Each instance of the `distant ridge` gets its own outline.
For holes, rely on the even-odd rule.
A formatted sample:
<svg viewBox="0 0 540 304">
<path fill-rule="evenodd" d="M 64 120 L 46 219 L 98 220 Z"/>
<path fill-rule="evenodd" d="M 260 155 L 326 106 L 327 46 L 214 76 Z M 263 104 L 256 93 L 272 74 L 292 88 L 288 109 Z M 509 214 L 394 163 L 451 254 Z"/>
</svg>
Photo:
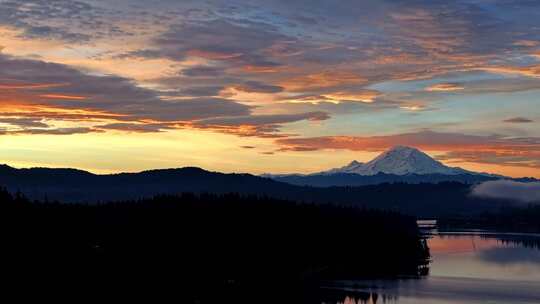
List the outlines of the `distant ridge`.
<svg viewBox="0 0 540 304">
<path fill-rule="evenodd" d="M 454 182 L 466 184 L 474 184 L 486 181 L 501 179 L 500 178 L 491 176 L 474 174 L 455 174 L 451 175 L 437 174 L 417 174 L 399 175 L 380 173 L 373 175 L 363 175 L 348 173 L 336 173 L 334 174 L 320 174 L 300 175 L 296 174 L 286 175 L 278 175 L 270 177 L 274 180 L 300 186 L 323 187 L 356 187 L 389 183 L 417 184 L 426 183 L 433 184 L 445 182 Z M 533 181 L 531 180 L 522 180 L 525 181 Z"/>
<path fill-rule="evenodd" d="M 204 193 L 229 193 L 233 192 L 257 195 L 268 195 L 290 191 L 295 186 L 248 174 L 228 174 L 208 171 L 195 167 L 189 167 L 174 169 L 167 169 L 149 170 L 136 173 L 125 173 L 98 175 L 85 171 L 74 169 L 62 169 L 40 168 L 18 169 L 5 165 L 0 165 L 0 186 L 5 187 L 12 192 L 20 191 L 32 199 L 41 200 L 58 200 L 68 202 L 96 202 L 103 201 L 137 199 L 162 194 L 172 194 L 186 192 Z"/>
<path fill-rule="evenodd" d="M 434 216 L 438 214 L 469 214 L 474 211 L 490 210 L 501 202 L 469 196 L 471 184 L 495 178 L 490 176 L 465 174 L 459 175 L 443 175 L 439 174 L 421 175 L 415 174 L 401 175 L 379 174 L 368 176 L 346 173 L 341 173 L 326 175 L 297 175 L 271 179 L 249 174 L 229 174 L 207 171 L 200 168 L 190 167 L 175 169 L 152 170 L 135 173 L 126 173 L 99 175 L 76 169 L 53 169 L 45 168 L 17 169 L 5 165 L 0 167 L 0 187 L 6 187 L 12 194 L 19 191 L 32 200 L 45 201 L 57 201 L 67 203 L 87 203 L 92 204 L 104 202 L 133 200 L 147 198 L 165 194 L 194 193 L 209 193 L 218 194 L 237 193 L 243 195 L 263 196 L 312 203 L 327 203 L 349 205 L 359 205 L 371 208 L 399 210 L 405 213 L 420 216 Z"/>
</svg>

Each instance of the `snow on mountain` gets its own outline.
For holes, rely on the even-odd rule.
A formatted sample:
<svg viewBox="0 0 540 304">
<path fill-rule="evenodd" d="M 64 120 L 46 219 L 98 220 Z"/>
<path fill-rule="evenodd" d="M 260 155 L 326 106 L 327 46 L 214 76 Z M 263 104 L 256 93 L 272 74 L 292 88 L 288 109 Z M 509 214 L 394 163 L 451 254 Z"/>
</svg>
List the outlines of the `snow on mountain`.
<svg viewBox="0 0 540 304">
<path fill-rule="evenodd" d="M 316 174 L 322 174 L 326 175 L 342 173 L 354 173 L 361 168 L 364 164 L 355 160 L 345 166 L 338 168 L 331 169 L 327 171 L 324 171 Z"/>
<path fill-rule="evenodd" d="M 434 174 L 454 175 L 461 174 L 473 174 L 475 173 L 459 168 L 455 168 L 446 166 L 440 162 L 435 160 L 420 150 L 414 148 L 403 146 L 396 146 L 384 152 L 374 159 L 364 164 L 354 161 L 346 166 L 322 172 L 317 174 L 326 174 L 349 173 L 369 176 L 381 173 L 398 175 L 419 174 L 417 175 Z"/>
</svg>

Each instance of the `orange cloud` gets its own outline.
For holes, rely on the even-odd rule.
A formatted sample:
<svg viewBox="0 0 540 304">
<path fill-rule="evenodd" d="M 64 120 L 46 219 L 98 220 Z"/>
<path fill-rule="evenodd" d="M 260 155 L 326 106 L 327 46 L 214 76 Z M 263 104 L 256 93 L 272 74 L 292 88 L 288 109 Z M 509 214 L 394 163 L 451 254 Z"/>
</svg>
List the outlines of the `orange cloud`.
<svg viewBox="0 0 540 304">
<path fill-rule="evenodd" d="M 222 60 L 238 58 L 244 54 L 238 52 L 237 53 L 215 52 L 203 50 L 193 49 L 195 50 L 188 50 L 187 55 L 191 56 L 204 58 L 214 60 Z"/>
<path fill-rule="evenodd" d="M 292 136 L 291 134 L 285 134 L 278 132 L 283 124 L 301 121 L 319 122 L 331 118 L 326 112 L 308 112 L 310 113 L 288 114 L 262 115 L 255 115 L 235 117 L 227 117 L 202 120 L 188 124 L 192 128 L 207 129 L 222 133 L 231 134 L 244 137 L 277 138 L 282 138 Z"/>
<path fill-rule="evenodd" d="M 422 105 L 407 105 L 403 106 L 400 106 L 400 109 L 411 111 L 420 111 L 426 109 L 426 107 Z"/>
<path fill-rule="evenodd" d="M 540 77 L 540 65 L 531 65 L 527 66 L 491 66 L 481 67 L 477 70 L 481 70 L 494 73 L 503 74 L 513 74 L 525 76 L 530 77 Z"/>
<path fill-rule="evenodd" d="M 539 45 L 540 45 L 540 42 L 535 40 L 517 40 L 519 41 L 515 41 L 513 44 L 517 46 L 531 47 L 535 47 Z"/>
<path fill-rule="evenodd" d="M 92 121 L 93 120 L 103 120 L 120 119 L 126 116 L 125 115 L 94 110 L 86 109 L 67 109 L 59 107 L 55 107 L 46 105 L 21 103 L 11 103 L 9 104 L 4 104 L 0 105 L 0 116 L 9 117 L 21 117 L 40 118 L 54 120 Z"/>
<path fill-rule="evenodd" d="M 338 101 L 336 102 L 343 101 L 352 101 L 369 103 L 373 102 L 376 98 L 382 94 L 378 91 L 374 90 L 364 90 L 357 92 L 344 92 L 344 91 L 327 94 L 324 94 L 321 96 L 329 100 Z"/>
<path fill-rule="evenodd" d="M 284 87 L 289 91 L 293 91 L 294 92 L 310 90 L 318 88 L 324 88 L 342 85 L 349 85 L 354 84 L 358 85 L 367 83 L 367 79 L 356 73 L 343 71 L 327 71 L 325 72 L 317 73 L 300 76 L 294 78 L 286 79 L 279 84 Z"/>
<path fill-rule="evenodd" d="M 463 90 L 464 88 L 462 85 L 454 83 L 439 83 L 441 84 L 436 84 L 429 86 L 425 88 L 425 91 L 435 92 L 439 92 L 454 91 Z"/>
<path fill-rule="evenodd" d="M 30 83 L 21 81 L 11 80 L 0 80 L 0 90 L 16 90 L 25 89 L 29 90 L 38 89 L 45 89 L 62 87 L 70 85 L 67 83 Z"/>
<path fill-rule="evenodd" d="M 282 66 L 268 66 L 248 65 L 244 65 L 242 68 L 244 71 L 252 73 L 274 73 L 282 71 L 286 68 Z"/>
<path fill-rule="evenodd" d="M 75 100 L 84 100 L 88 98 L 84 96 L 67 95 L 55 94 L 42 94 L 44 95 L 39 95 L 39 97 L 50 99 L 58 99 Z"/>
<path fill-rule="evenodd" d="M 34 83 L 14 82 L 3 82 L 5 83 L 0 83 L 0 90 L 24 90 L 45 89 L 61 87 L 70 85 L 68 84 L 70 83 Z"/>
</svg>

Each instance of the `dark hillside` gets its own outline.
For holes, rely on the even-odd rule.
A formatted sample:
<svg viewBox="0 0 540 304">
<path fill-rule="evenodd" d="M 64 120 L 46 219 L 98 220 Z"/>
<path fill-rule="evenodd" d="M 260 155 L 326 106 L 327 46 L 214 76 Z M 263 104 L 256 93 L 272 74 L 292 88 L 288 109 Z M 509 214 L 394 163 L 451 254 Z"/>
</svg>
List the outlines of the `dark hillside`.
<svg viewBox="0 0 540 304">
<path fill-rule="evenodd" d="M 5 265 L 3 272 L 14 280 L 39 280 L 45 284 L 81 284 L 128 285 L 146 288 L 170 286 L 184 300 L 201 300 L 197 291 L 212 286 L 216 288 L 257 288 L 261 286 L 294 286 L 324 279 L 406 275 L 419 276 L 425 272 L 428 255 L 428 250 L 417 229 L 415 218 L 394 213 L 328 205 L 308 205 L 273 199 L 230 195 L 198 195 L 162 196 L 147 200 L 95 205 L 45 203 L 32 203 L 20 196 L 14 198 L 6 192 L 0 192 L 0 221 L 4 235 L 2 239 Z M 201 292 L 207 296 L 213 296 L 213 292 Z"/>
<path fill-rule="evenodd" d="M 423 183 L 387 183 L 355 187 L 331 187 L 325 188 L 293 185 L 249 174 L 228 174 L 206 171 L 199 168 L 189 168 L 145 171 L 138 173 L 128 173 L 109 175 L 96 175 L 83 171 L 68 169 L 15 169 L 5 166 L 0 169 L 0 185 L 7 187 L 11 193 L 21 192 L 30 199 L 44 201 L 58 201 L 70 203 L 94 203 L 110 201 L 133 200 L 152 197 L 165 194 L 174 195 L 185 192 L 222 194 L 231 193 L 273 197 L 279 199 L 318 203 L 334 203 L 342 205 L 394 210 L 421 217 L 430 217 L 443 215 L 468 214 L 492 210 L 512 203 L 508 202 L 470 197 L 471 184 L 457 182 Z"/>
</svg>

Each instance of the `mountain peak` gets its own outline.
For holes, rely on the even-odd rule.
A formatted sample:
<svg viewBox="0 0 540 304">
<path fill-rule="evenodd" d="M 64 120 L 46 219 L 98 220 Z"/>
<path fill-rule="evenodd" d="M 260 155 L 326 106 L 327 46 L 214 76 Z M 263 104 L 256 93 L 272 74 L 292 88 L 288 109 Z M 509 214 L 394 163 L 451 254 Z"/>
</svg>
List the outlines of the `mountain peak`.
<svg viewBox="0 0 540 304">
<path fill-rule="evenodd" d="M 357 166 L 363 164 L 355 160 L 354 160 L 347 165 L 348 166 Z"/>
<path fill-rule="evenodd" d="M 330 170 L 317 173 L 315 174 L 322 174 L 329 175 L 327 174 L 347 173 L 353 173 L 364 165 L 364 163 L 359 162 L 355 160 L 354 160 L 347 165 L 339 168 L 332 169 Z"/>
<path fill-rule="evenodd" d="M 388 150 L 387 151 L 397 150 L 412 151 L 421 151 L 416 148 L 408 146 L 401 145 L 398 145 L 394 146 Z"/>
<path fill-rule="evenodd" d="M 426 155 L 428 155 L 416 148 L 408 146 L 398 145 L 387 150 L 380 155 L 389 154 L 399 154 L 405 156 L 409 156 L 417 153 Z"/>
<path fill-rule="evenodd" d="M 373 161 L 377 159 L 392 158 L 424 158 L 424 159 L 428 158 L 434 161 L 430 156 L 423 152 L 418 149 L 412 147 L 406 146 L 395 146 L 387 150 L 382 153 L 376 158 Z"/>
<path fill-rule="evenodd" d="M 431 174 L 438 174 L 453 175 L 467 173 L 464 169 L 448 167 L 416 148 L 407 146 L 398 145 L 391 148 L 382 153 L 374 159 L 364 164 L 354 161 L 344 167 L 322 172 L 326 174 L 345 173 L 351 173 L 363 175 L 375 175 L 381 173 L 399 175 L 416 174 L 420 175 Z"/>
</svg>

